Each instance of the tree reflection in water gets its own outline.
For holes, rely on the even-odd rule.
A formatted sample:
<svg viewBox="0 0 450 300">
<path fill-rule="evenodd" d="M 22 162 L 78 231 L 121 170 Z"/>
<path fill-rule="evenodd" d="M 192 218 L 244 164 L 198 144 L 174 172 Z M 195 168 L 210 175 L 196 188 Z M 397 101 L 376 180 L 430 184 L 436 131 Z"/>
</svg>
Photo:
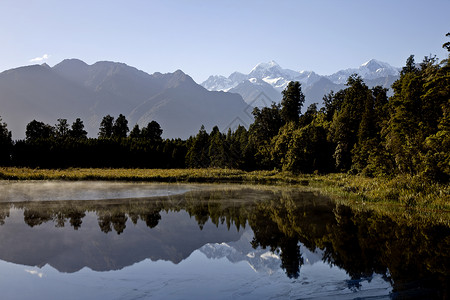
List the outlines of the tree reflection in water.
<svg viewBox="0 0 450 300">
<path fill-rule="evenodd" d="M 298 278 L 304 261 L 300 248 L 300 243 L 312 251 L 319 249 L 323 250 L 323 261 L 346 270 L 351 278 L 348 282 L 348 287 L 352 289 L 360 288 L 362 280 L 370 280 L 374 273 L 382 274 L 384 279 L 393 285 L 393 296 L 403 297 L 412 291 L 419 297 L 449 297 L 448 289 L 450 260 L 450 227 L 441 224 L 431 225 L 412 221 L 402 216 L 396 217 L 383 215 L 372 211 L 356 210 L 334 203 L 331 199 L 309 192 L 300 192 L 292 188 L 274 188 L 226 187 L 220 187 L 204 191 L 192 191 L 182 195 L 143 199 L 129 199 L 102 201 L 69 201 L 6 203 L 0 204 L 0 225 L 4 225 L 9 217 L 11 207 L 22 209 L 25 223 L 31 227 L 54 221 L 55 227 L 64 227 L 67 223 L 76 230 L 83 226 L 83 220 L 87 212 L 95 212 L 100 230 L 107 234 L 126 234 L 126 225 L 129 218 L 134 225 L 141 221 L 151 228 L 155 228 L 161 219 L 161 212 L 174 212 L 185 211 L 197 221 L 200 231 L 209 220 L 216 225 L 234 226 L 238 229 L 249 225 L 255 234 L 251 243 L 253 248 L 262 247 L 279 254 L 282 267 L 289 278 Z"/>
</svg>

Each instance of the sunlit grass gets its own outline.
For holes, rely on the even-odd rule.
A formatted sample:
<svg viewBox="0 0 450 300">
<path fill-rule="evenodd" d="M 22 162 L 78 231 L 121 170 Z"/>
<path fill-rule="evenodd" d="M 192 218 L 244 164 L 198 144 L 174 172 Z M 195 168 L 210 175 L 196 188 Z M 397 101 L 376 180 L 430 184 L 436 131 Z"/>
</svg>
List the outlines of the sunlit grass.
<svg viewBox="0 0 450 300">
<path fill-rule="evenodd" d="M 203 169 L 94 169 L 86 168 L 52 169 L 39 169 L 6 167 L 0 167 L 0 179 L 13 180 L 105 180 L 148 181 L 175 182 L 247 182 L 270 183 L 297 183 L 299 178 L 289 173 L 273 171 L 261 171 L 247 172 L 239 170 L 229 169 L 217 169 L 213 168 Z"/>
</svg>

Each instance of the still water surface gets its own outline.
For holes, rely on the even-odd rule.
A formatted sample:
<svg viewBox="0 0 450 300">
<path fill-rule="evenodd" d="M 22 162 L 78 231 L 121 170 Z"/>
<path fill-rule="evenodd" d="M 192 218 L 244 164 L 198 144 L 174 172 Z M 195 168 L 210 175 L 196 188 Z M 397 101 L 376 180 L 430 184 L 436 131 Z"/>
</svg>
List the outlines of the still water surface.
<svg viewBox="0 0 450 300">
<path fill-rule="evenodd" d="M 1 299 L 285 299 L 332 299 L 448 298 L 450 242 L 450 229 L 443 225 L 421 225 L 398 218 L 387 217 L 371 212 L 358 212 L 337 204 L 326 197 L 292 188 L 255 187 L 236 185 L 193 185 L 93 182 L 1 182 L 0 187 L 0 281 Z"/>
</svg>

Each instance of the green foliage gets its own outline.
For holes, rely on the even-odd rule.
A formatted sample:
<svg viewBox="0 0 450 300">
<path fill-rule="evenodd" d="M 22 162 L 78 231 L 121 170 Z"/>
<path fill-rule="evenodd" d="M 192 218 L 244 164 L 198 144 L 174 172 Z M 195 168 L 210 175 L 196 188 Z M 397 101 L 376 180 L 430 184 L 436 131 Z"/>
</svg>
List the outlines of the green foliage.
<svg viewBox="0 0 450 300">
<path fill-rule="evenodd" d="M 112 138 L 124 138 L 126 137 L 129 130 L 128 125 L 128 121 L 127 121 L 125 116 L 121 114 L 120 114 L 118 118 L 115 121 L 113 126 L 112 127 Z"/>
<path fill-rule="evenodd" d="M 273 139 L 272 146 L 273 146 L 272 157 L 276 164 L 280 166 L 283 170 L 298 173 L 327 172 L 331 170 L 330 165 L 332 165 L 331 161 L 330 144 L 327 139 L 327 132 L 326 128 L 327 124 L 324 120 L 324 114 L 316 112 L 315 114 L 310 116 L 313 120 L 305 126 L 299 128 L 293 123 L 288 123 L 281 129 L 279 134 Z"/>
<path fill-rule="evenodd" d="M 381 131 L 383 126 L 387 120 L 387 106 L 388 100 L 386 94 L 387 90 L 379 86 L 372 88 L 370 94 L 365 100 L 364 109 L 359 126 L 357 136 L 357 141 L 352 150 L 352 168 L 369 176 L 387 174 L 387 168 L 391 167 L 391 164 L 389 164 L 392 160 L 389 156 L 383 149 L 383 141 L 381 135 Z"/>
<path fill-rule="evenodd" d="M 141 137 L 150 141 L 153 143 L 160 143 L 162 140 L 161 136 L 163 132 L 163 131 L 160 126 L 160 124 L 153 120 L 152 121 L 148 123 L 146 127 L 143 127 L 140 136 Z"/>
<path fill-rule="evenodd" d="M 53 137 L 54 135 L 54 128 L 51 126 L 42 122 L 37 121 L 33 119 L 26 127 L 26 140 L 28 141 L 32 141 L 40 139 L 49 139 Z"/>
<path fill-rule="evenodd" d="M 140 138 L 141 136 L 141 131 L 138 124 L 136 124 L 130 132 L 129 137 L 132 138 Z"/>
<path fill-rule="evenodd" d="M 305 100 L 305 97 L 301 90 L 301 84 L 297 81 L 294 82 L 290 81 L 285 90 L 282 91 L 283 97 L 281 101 L 281 115 L 284 122 L 298 122 L 301 109 Z"/>
<path fill-rule="evenodd" d="M 276 135 L 283 124 L 281 113 L 281 106 L 274 103 L 272 103 L 271 107 L 263 107 L 261 110 L 257 107 L 252 111 L 255 121 L 251 124 L 249 129 L 250 139 L 257 143 L 261 143 L 269 141 Z"/>
<path fill-rule="evenodd" d="M 394 95 L 389 102 L 390 118 L 384 130 L 387 149 L 394 155 L 397 172 L 413 175 L 421 174 L 433 180 L 448 181 L 450 173 L 445 165 L 449 159 L 450 149 L 446 143 L 448 121 L 446 116 L 449 112 L 446 112 L 450 95 L 450 70 L 448 63 L 441 67 L 434 58 L 425 57 L 419 68 L 408 67 L 403 69 L 400 79 L 393 84 Z M 413 64 L 411 56 L 406 66 Z"/>
<path fill-rule="evenodd" d="M 11 161 L 10 157 L 13 145 L 12 142 L 12 137 L 11 132 L 7 130 L 7 125 L 4 121 L 3 123 L 1 117 L 0 120 L 0 164 L 3 165 L 9 165 Z"/>
<path fill-rule="evenodd" d="M 278 134 L 279 130 L 283 124 L 283 120 L 281 114 L 281 106 L 274 103 L 272 103 L 271 107 L 265 107 L 261 109 L 255 107 L 252 113 L 255 120 L 253 124 L 250 125 L 249 132 L 249 149 L 253 148 L 253 150 L 255 157 L 255 162 L 258 168 L 265 169 L 270 169 L 275 167 L 271 159 L 271 144 L 272 138 Z"/>
<path fill-rule="evenodd" d="M 113 134 L 113 131 L 114 117 L 108 115 L 104 117 L 103 116 L 102 122 L 101 120 L 99 132 L 98 134 L 99 138 L 111 138 Z"/>
<path fill-rule="evenodd" d="M 79 118 L 77 118 L 74 122 L 71 127 L 71 129 L 69 132 L 70 137 L 74 139 L 86 139 L 87 137 L 87 131 L 84 130 L 84 126 L 83 121 Z"/>
<path fill-rule="evenodd" d="M 55 136 L 58 138 L 67 138 L 69 134 L 70 129 L 69 128 L 69 124 L 67 121 L 67 119 L 57 119 L 58 123 L 55 126 Z"/>
<path fill-rule="evenodd" d="M 220 132 L 218 127 L 214 126 L 210 135 L 210 141 L 209 146 L 208 153 L 210 160 L 210 167 L 224 168 L 224 167 L 228 166 L 228 158 L 226 148 L 225 140 L 225 136 Z"/>
<path fill-rule="evenodd" d="M 336 143 L 336 147 L 333 156 L 335 159 L 335 164 L 337 169 L 343 171 L 349 170 L 352 164 L 352 157 L 351 152 L 353 148 L 358 141 L 358 135 L 362 137 L 366 134 L 365 130 L 369 127 L 363 127 L 360 131 L 360 126 L 362 118 L 361 112 L 365 112 L 365 106 L 370 105 L 372 95 L 369 89 L 364 83 L 360 77 L 355 74 L 350 76 L 347 82 L 348 87 L 343 92 L 343 97 L 340 109 L 335 111 L 330 129 L 331 140 Z M 367 122 L 369 122 L 369 116 L 367 116 Z"/>
<path fill-rule="evenodd" d="M 209 151 L 210 145 L 209 138 L 210 138 L 203 125 L 202 125 L 196 137 L 192 139 L 191 144 L 187 153 L 186 158 L 186 165 L 191 168 L 205 168 L 209 166 L 210 162 Z"/>
<path fill-rule="evenodd" d="M 250 149 L 248 140 L 249 138 L 248 132 L 244 126 L 239 125 L 235 131 L 233 132 L 229 129 L 225 139 L 225 149 L 227 157 L 227 167 L 237 169 L 253 169 L 251 166 L 254 160 L 254 155 Z"/>
</svg>

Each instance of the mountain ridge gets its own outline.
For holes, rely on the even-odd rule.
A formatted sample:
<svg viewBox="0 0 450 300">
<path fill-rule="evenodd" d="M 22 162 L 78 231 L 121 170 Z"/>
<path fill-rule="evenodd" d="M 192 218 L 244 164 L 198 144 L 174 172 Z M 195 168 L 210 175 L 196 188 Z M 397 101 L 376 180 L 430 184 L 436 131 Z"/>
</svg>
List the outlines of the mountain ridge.
<svg viewBox="0 0 450 300">
<path fill-rule="evenodd" d="M 303 110 L 310 104 L 315 102 L 320 104 L 323 96 L 332 90 L 336 91 L 345 87 L 348 77 L 355 73 L 361 76 L 371 88 L 376 82 L 389 89 L 391 85 L 399 76 L 400 68 L 393 67 L 387 63 L 379 61 L 374 58 L 360 65 L 358 68 L 349 68 L 344 70 L 340 70 L 330 75 L 320 75 L 312 71 L 296 71 L 289 69 L 284 69 L 273 60 L 266 63 L 258 63 L 248 74 L 244 74 L 235 72 L 228 77 L 221 75 L 211 75 L 208 79 L 200 84 L 209 90 L 220 90 L 230 92 L 239 93 L 248 104 L 255 103 L 261 103 L 256 98 L 263 92 L 267 98 L 274 102 L 280 102 L 282 97 L 281 93 L 290 81 L 299 81 L 302 85 L 302 91 L 304 92 L 306 100 Z M 269 85 L 262 88 L 262 81 Z M 236 73 L 241 75 L 236 77 Z"/>
<path fill-rule="evenodd" d="M 8 125 L 8 129 L 12 131 L 14 139 L 24 138 L 26 125 L 34 119 L 52 125 L 56 123 L 58 118 L 66 118 L 70 123 L 77 118 L 82 118 L 90 137 L 96 136 L 102 118 L 108 114 L 116 117 L 122 113 L 128 118 L 130 130 L 136 123 L 144 127 L 152 120 L 158 121 L 163 130 L 163 138 L 185 138 L 196 134 L 203 124 L 208 131 L 217 124 L 224 132 L 229 126 L 248 125 L 253 120 L 246 111 L 248 106 L 239 95 L 235 94 L 210 91 L 199 85 L 188 75 L 180 70 L 164 74 L 157 72 L 150 74 L 125 64 L 107 61 L 100 61 L 90 65 L 78 59 L 66 59 L 52 67 L 40 65 L 33 65 L 11 69 L 0 73 L 0 116 Z"/>
</svg>

